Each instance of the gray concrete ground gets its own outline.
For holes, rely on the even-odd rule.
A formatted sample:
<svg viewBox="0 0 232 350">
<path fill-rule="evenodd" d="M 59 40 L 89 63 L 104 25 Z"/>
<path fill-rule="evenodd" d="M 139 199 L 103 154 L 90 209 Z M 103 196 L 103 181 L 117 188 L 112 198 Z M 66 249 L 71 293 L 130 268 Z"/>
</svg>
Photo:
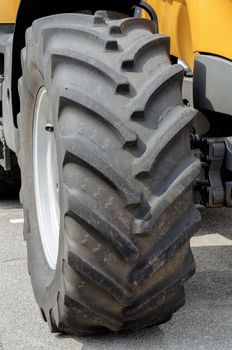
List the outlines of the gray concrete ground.
<svg viewBox="0 0 232 350">
<path fill-rule="evenodd" d="M 151 328 L 138 332 L 132 332 L 120 335 L 108 335 L 89 338 L 78 338 L 67 336 L 53 335 L 49 333 L 47 326 L 41 319 L 33 297 L 29 278 L 27 273 L 25 244 L 22 239 L 22 223 L 16 219 L 22 219 L 22 211 L 18 203 L 13 201 L 7 202 L 3 200 L 0 204 L 0 350 L 43 350 L 63 349 L 78 350 L 133 350 L 148 350 L 152 349 L 161 350 L 193 350 L 198 349 L 223 350 L 232 348 L 232 217 L 230 209 L 208 210 L 202 208 L 203 220 L 203 227 L 196 237 L 192 241 L 193 248 L 198 268 L 196 275 L 186 286 L 186 306 L 174 316 L 170 322 L 157 328 Z"/>
</svg>

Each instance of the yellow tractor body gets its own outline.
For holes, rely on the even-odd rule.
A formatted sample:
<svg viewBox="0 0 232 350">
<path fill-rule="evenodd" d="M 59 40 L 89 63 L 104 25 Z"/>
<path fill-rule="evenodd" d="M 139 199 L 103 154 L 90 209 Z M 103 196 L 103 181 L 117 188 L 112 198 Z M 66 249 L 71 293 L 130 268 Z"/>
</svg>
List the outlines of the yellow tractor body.
<svg viewBox="0 0 232 350">
<path fill-rule="evenodd" d="M 194 57 L 196 54 L 203 53 L 212 54 L 231 59 L 232 61 L 232 46 L 231 42 L 232 24 L 231 16 L 232 12 L 232 1 L 228 0 L 148 0 L 147 2 L 154 8 L 158 16 L 160 32 L 171 37 L 171 54 L 182 59 L 188 63 L 190 67 L 193 67 Z"/>
<path fill-rule="evenodd" d="M 171 37 L 171 54 L 184 60 L 191 67 L 193 67 L 194 59 L 195 55 L 201 53 L 208 53 L 227 58 L 232 60 L 232 47 L 231 43 L 232 23 L 231 17 L 232 9 L 232 2 L 229 0 L 207 0 L 203 1 L 199 0 L 147 0 L 147 3 L 151 5 L 155 10 L 158 16 L 160 32 Z M 0 23 L 15 23 L 20 0 L 0 0 L 0 6 L 1 10 L 0 15 Z"/>
<path fill-rule="evenodd" d="M 20 0 L 0 0 L 0 23 L 3 24 L 11 23 L 15 23 L 16 19 L 16 17 Z"/>
</svg>

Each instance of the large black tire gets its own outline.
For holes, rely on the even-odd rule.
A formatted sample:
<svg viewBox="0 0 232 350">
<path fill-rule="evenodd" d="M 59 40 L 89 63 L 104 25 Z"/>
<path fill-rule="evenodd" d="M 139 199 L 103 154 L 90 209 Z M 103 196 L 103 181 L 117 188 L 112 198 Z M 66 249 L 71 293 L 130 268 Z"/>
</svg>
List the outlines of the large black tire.
<svg viewBox="0 0 232 350">
<path fill-rule="evenodd" d="M 25 233 L 28 249 L 28 264 L 35 296 L 44 317 L 53 332 L 63 331 L 78 334 L 92 334 L 108 329 L 114 331 L 139 328 L 164 322 L 184 304 L 183 284 L 194 272 L 195 266 L 189 243 L 190 238 L 199 227 L 200 215 L 193 205 L 192 185 L 199 172 L 200 165 L 191 152 L 189 138 L 196 111 L 183 105 L 181 92 L 184 69 L 178 65 L 171 65 L 169 58 L 169 38 L 155 33 L 152 21 L 131 18 L 111 20 L 98 11 L 95 16 L 75 14 L 54 16 L 36 20 L 26 34 L 26 48 L 22 53 L 23 76 L 20 81 L 21 111 L 19 118 L 21 148 L 19 154 L 22 177 L 22 188 L 21 197 L 25 214 Z M 33 113 L 36 97 L 41 86 L 45 86 L 48 91 L 56 136 L 60 178 L 60 198 L 61 220 L 59 255 L 55 273 L 50 269 L 44 255 L 38 228 L 33 181 Z"/>
</svg>

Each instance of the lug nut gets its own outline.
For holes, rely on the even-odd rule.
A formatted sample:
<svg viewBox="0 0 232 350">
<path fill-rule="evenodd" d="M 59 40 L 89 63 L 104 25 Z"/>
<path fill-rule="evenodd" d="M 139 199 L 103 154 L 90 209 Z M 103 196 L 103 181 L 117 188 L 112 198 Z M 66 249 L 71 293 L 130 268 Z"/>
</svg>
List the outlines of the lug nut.
<svg viewBox="0 0 232 350">
<path fill-rule="evenodd" d="M 51 124 L 47 124 L 45 128 L 45 130 L 52 133 L 53 131 L 54 133 L 54 126 Z"/>
</svg>

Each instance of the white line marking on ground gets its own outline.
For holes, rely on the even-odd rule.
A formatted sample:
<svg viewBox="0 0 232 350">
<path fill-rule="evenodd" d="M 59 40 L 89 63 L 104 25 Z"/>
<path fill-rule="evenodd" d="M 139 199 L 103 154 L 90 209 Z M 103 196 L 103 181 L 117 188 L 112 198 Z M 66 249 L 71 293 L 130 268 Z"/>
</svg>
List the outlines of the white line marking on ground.
<svg viewBox="0 0 232 350">
<path fill-rule="evenodd" d="M 20 219 L 12 219 L 8 220 L 11 222 L 9 223 L 16 224 L 20 224 L 24 223 L 24 219 L 22 218 Z"/>
<path fill-rule="evenodd" d="M 231 246 L 232 244 L 232 240 L 231 240 L 226 237 L 225 237 L 218 233 L 219 234 L 208 234 L 200 236 L 196 236 L 191 239 L 191 246 L 194 247 L 198 247 L 217 246 Z"/>
</svg>

